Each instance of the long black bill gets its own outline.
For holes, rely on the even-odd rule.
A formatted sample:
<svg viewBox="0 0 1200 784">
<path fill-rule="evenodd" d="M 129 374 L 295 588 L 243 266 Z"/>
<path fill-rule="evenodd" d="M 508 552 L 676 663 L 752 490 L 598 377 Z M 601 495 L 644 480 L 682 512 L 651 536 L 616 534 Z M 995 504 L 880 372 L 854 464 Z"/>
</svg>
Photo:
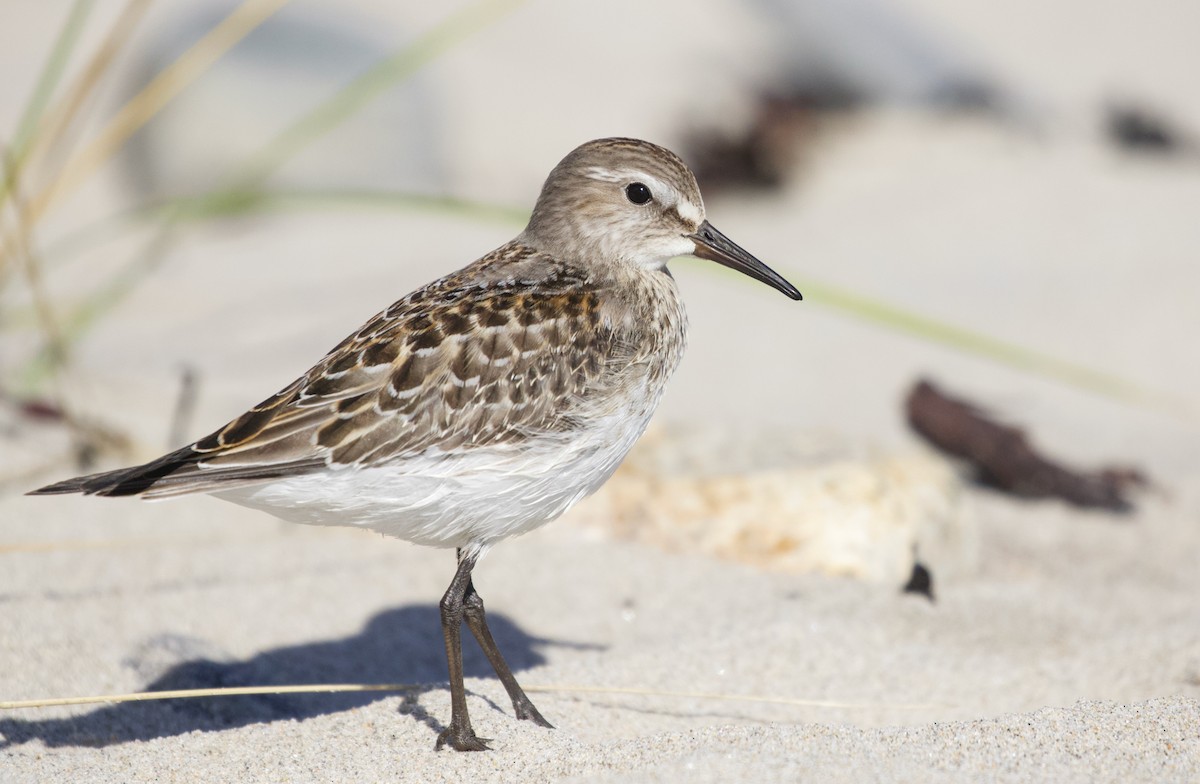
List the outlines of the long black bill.
<svg viewBox="0 0 1200 784">
<path fill-rule="evenodd" d="M 794 300 L 802 300 L 802 295 L 794 286 L 773 270 L 743 249 L 720 232 L 705 219 L 695 234 L 688 235 L 695 243 L 694 256 L 716 262 L 745 274 L 771 286 Z"/>
</svg>

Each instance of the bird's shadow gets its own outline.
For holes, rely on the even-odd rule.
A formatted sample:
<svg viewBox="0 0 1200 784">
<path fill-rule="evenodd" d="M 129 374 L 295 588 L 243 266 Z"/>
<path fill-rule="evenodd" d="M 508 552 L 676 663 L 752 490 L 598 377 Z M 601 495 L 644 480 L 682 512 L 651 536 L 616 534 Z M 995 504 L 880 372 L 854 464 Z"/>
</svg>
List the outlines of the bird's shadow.
<svg viewBox="0 0 1200 784">
<path fill-rule="evenodd" d="M 438 605 L 407 605 L 377 614 L 354 636 L 268 650 L 243 661 L 216 654 L 204 640 L 165 634 L 145 642 L 123 662 L 149 680 L 142 691 L 327 683 L 445 683 L 446 674 Z M 286 719 L 301 719 L 352 709 L 392 695 L 387 692 L 353 692 L 194 698 L 112 704 L 76 717 L 42 720 L 0 719 L 0 748 L 40 739 L 47 746 L 98 747 L 177 735 L 193 731 L 212 731 Z M 489 626 L 514 673 L 545 663 L 539 648 L 548 645 L 595 649 L 591 644 L 554 641 L 528 635 L 503 614 L 488 613 Z M 491 666 L 468 633 L 463 635 L 464 673 L 469 677 L 493 677 Z M 400 710 L 440 730 L 441 726 L 409 695 Z"/>
</svg>

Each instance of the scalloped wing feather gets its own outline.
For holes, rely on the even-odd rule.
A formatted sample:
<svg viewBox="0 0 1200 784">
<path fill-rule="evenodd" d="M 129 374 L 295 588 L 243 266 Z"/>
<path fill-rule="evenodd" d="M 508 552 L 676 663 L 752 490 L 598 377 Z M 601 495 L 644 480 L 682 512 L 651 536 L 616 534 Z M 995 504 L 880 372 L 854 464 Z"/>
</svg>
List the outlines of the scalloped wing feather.
<svg viewBox="0 0 1200 784">
<path fill-rule="evenodd" d="M 588 392 L 608 387 L 613 361 L 620 363 L 621 345 L 601 316 L 601 295 L 576 269 L 513 243 L 395 303 L 341 343 L 301 378 L 197 443 L 144 466 L 82 478 L 75 490 L 64 485 L 58 492 L 82 491 L 103 494 L 141 494 L 149 498 L 228 489 L 341 465 L 381 464 L 424 453 L 453 453 L 485 447 L 503 448 L 540 434 L 569 431 L 579 426 Z"/>
</svg>

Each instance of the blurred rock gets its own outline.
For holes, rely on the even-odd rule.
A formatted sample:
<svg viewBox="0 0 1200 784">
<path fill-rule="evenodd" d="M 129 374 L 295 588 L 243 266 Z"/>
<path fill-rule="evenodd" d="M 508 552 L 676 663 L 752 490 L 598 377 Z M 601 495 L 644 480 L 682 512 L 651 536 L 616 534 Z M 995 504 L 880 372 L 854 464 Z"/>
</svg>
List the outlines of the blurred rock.
<svg viewBox="0 0 1200 784">
<path fill-rule="evenodd" d="M 691 131 L 686 137 L 684 143 L 688 159 L 702 191 L 711 194 L 728 187 L 744 187 L 768 190 L 783 186 L 801 158 L 806 147 L 814 143 L 819 134 L 821 113 L 832 107 L 822 101 L 812 102 L 804 94 L 782 95 L 767 94 L 756 103 L 754 115 L 748 127 L 738 134 L 723 133 L 713 129 Z"/>
<path fill-rule="evenodd" d="M 1157 154 L 1171 154 L 1186 150 L 1194 150 L 1195 146 L 1171 123 L 1158 114 L 1137 106 L 1122 104 L 1108 106 L 1104 119 L 1107 135 L 1111 142 L 1120 149 L 1133 152 Z"/>
<path fill-rule="evenodd" d="M 918 561 L 914 561 L 913 567 L 908 581 L 902 588 L 902 593 L 910 593 L 924 596 L 932 602 L 936 600 L 933 586 L 933 576 L 929 569 Z"/>
<path fill-rule="evenodd" d="M 758 6 L 769 20 L 783 64 L 781 73 L 791 91 L 809 96 L 809 100 L 820 102 L 822 95 L 839 107 L 849 102 L 922 104 L 965 109 L 994 109 L 1002 99 L 1003 89 L 964 53 L 965 46 L 957 46 L 887 0 L 758 0 Z"/>
<path fill-rule="evenodd" d="M 794 432 L 730 432 L 660 428 L 648 432 L 597 497 L 571 512 L 575 519 L 604 528 L 618 537 L 652 544 L 671 551 L 704 553 L 772 569 L 797 572 L 820 572 L 902 587 L 910 577 L 917 559 L 938 575 L 958 575 L 973 571 L 977 557 L 976 525 L 953 469 L 939 457 L 925 452 L 883 455 L 871 454 L 835 439 Z"/>
<path fill-rule="evenodd" d="M 727 187 L 774 189 L 787 183 L 822 136 L 822 119 L 867 107 L 902 105 L 944 111 L 987 113 L 1024 122 L 1030 119 L 1030 101 L 999 82 L 959 47 L 887 0 L 758 0 L 757 9 L 767 23 L 775 75 L 759 87 L 749 115 L 735 125 L 720 117 L 687 131 L 684 148 L 706 194 Z"/>
</svg>

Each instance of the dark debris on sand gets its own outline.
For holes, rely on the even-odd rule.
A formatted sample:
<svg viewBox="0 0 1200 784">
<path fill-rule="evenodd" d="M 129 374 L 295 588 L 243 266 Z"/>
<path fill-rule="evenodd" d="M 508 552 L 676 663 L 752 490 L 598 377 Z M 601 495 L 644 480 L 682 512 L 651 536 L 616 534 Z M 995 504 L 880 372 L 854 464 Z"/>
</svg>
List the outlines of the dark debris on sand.
<svg viewBox="0 0 1200 784">
<path fill-rule="evenodd" d="M 994 421 L 974 404 L 948 396 L 927 380 L 919 380 L 906 400 L 907 421 L 915 431 L 943 452 L 965 460 L 975 468 L 982 483 L 1017 496 L 1037 499 L 1058 498 L 1079 507 L 1129 513 L 1134 507 L 1128 493 L 1149 483 L 1140 471 L 1126 467 L 1111 467 L 1092 472 L 1073 470 L 1039 453 L 1031 444 L 1023 429 Z"/>
</svg>

